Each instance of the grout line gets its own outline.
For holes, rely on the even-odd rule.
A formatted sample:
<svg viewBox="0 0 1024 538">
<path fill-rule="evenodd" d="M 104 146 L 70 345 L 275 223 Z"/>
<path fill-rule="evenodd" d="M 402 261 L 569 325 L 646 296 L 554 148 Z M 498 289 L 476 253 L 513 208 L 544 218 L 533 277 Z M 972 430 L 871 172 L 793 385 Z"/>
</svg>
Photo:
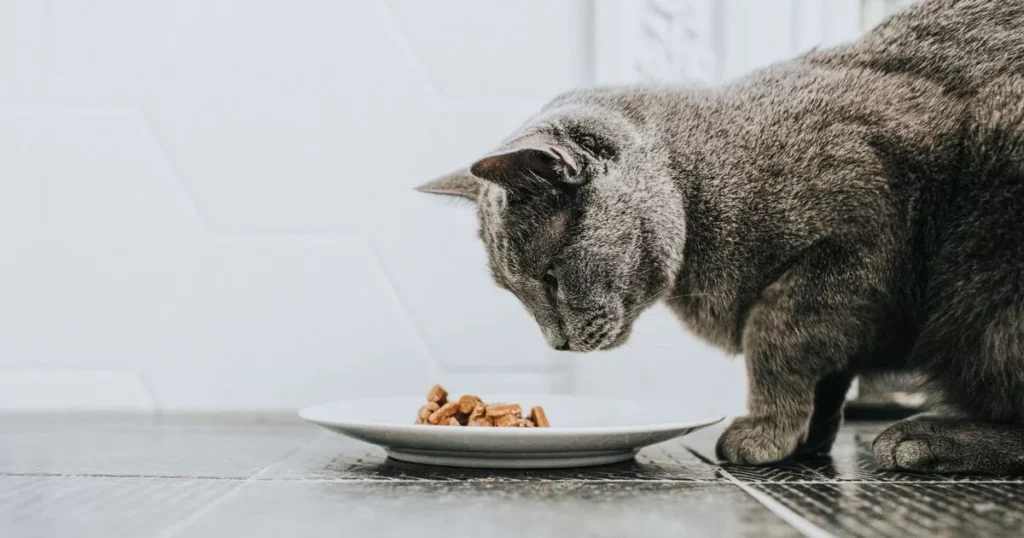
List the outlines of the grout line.
<svg viewBox="0 0 1024 538">
<path fill-rule="evenodd" d="M 684 449 L 701 461 L 706 464 L 712 466 L 716 468 L 720 468 L 720 465 L 716 462 L 711 460 L 703 455 L 703 454 L 687 445 L 684 440 L 684 442 L 680 443 Z"/>
<path fill-rule="evenodd" d="M 173 524 L 172 524 L 159 533 L 155 535 L 155 538 L 170 538 L 182 531 L 192 524 L 197 520 L 239 493 L 250 480 L 244 480 L 233 488 L 216 499 Z"/>
<path fill-rule="evenodd" d="M 596 42 L 597 24 L 597 9 L 595 5 L 595 0 L 590 0 L 581 4 L 581 18 L 584 22 L 581 34 L 583 44 L 582 49 L 584 52 L 583 71 L 585 81 L 588 86 L 595 86 L 597 78 L 598 46 Z"/>
<path fill-rule="evenodd" d="M 647 479 L 643 480 L 629 479 L 593 479 L 589 478 L 537 479 L 499 478 L 489 477 L 440 479 L 434 478 L 261 478 L 254 476 L 247 478 L 220 478 L 204 476 L 166 476 L 144 475 L 90 474 L 20 474 L 6 473 L 0 475 L 0 479 L 7 477 L 23 478 L 28 477 L 80 479 L 172 480 L 226 482 L 236 482 L 240 485 L 256 483 L 266 484 L 271 483 L 330 483 L 342 485 L 349 484 L 411 484 L 415 483 L 430 484 L 548 484 L 552 483 L 567 484 L 629 484 L 633 485 L 656 484 L 676 484 L 725 485 L 728 481 L 713 479 Z"/>
<path fill-rule="evenodd" d="M 296 454 L 310 446 L 320 439 L 327 432 L 317 432 L 304 442 L 298 446 L 266 465 L 248 477 L 246 481 L 258 481 L 263 479 L 259 478 L 267 471 L 276 465 L 286 460 L 293 455 Z"/>
<path fill-rule="evenodd" d="M 431 109 L 435 109 L 437 104 L 444 98 L 441 86 L 431 74 L 421 52 L 421 48 L 415 46 L 410 38 L 406 27 L 397 15 L 391 2 L 377 2 L 378 13 L 388 21 L 384 24 L 393 30 L 398 43 L 403 47 L 408 59 L 413 60 L 415 65 L 413 66 L 425 87 L 430 102 L 426 105 Z M 420 134 L 425 136 L 430 126 L 430 122 L 433 118 L 428 117 L 413 142 L 420 139 Z"/>
<path fill-rule="evenodd" d="M 829 480 L 751 480 L 743 483 L 754 485 L 787 485 L 791 484 L 804 485 L 826 484 L 833 485 L 856 484 L 875 484 L 879 485 L 900 484 L 927 485 L 932 484 L 938 485 L 973 484 L 1019 484 L 1024 485 L 1024 481 L 1018 480 L 958 480 L 954 481 L 934 480 L 855 480 L 831 479 Z M 728 471 L 721 470 L 724 474 Z"/>
<path fill-rule="evenodd" d="M 604 484 L 627 483 L 639 485 L 646 484 L 721 484 L 736 483 L 730 479 L 653 478 L 646 479 L 626 478 L 565 478 L 549 479 L 476 477 L 438 478 L 344 478 L 263 477 L 269 465 L 250 476 L 225 477 L 204 475 L 170 475 L 148 474 L 22 472 L 0 472 L 0 479 L 7 477 L 86 478 L 146 479 L 167 480 L 257 482 L 261 483 L 285 482 L 378 483 L 475 483 L 479 482 L 496 483 L 600 483 Z M 1024 480 L 971 480 L 967 481 L 915 480 L 870 480 L 817 480 L 749 481 L 741 483 L 752 486 L 773 485 L 901 485 L 937 486 L 960 485 L 1024 485 Z M 723 477 L 729 472 L 721 470 Z"/>
<path fill-rule="evenodd" d="M 198 223 L 207 234 L 216 235 L 216 231 L 213 225 L 213 220 L 202 204 L 198 194 L 191 183 L 186 180 L 177 162 L 173 157 L 167 144 L 158 131 L 157 126 L 147 107 L 141 103 L 136 103 L 133 108 L 135 113 L 145 129 L 149 140 L 154 146 L 173 180 L 175 186 L 183 195 L 187 203 L 191 205 Z"/>
<path fill-rule="evenodd" d="M 308 440 L 252 473 L 234 487 L 202 508 L 190 514 L 174 524 L 166 528 L 155 537 L 158 538 L 171 538 L 186 529 L 199 519 L 230 499 L 238 495 L 247 485 L 259 482 L 258 477 L 268 469 L 292 456 L 308 446 L 318 439 L 320 435 L 312 435 Z"/>
<path fill-rule="evenodd" d="M 814 524 L 766 493 L 759 491 L 737 479 L 725 469 L 719 469 L 720 474 L 732 483 L 737 486 L 791 526 L 804 535 L 813 538 L 836 538 L 835 536 Z"/>
<path fill-rule="evenodd" d="M 422 352 L 429 358 L 434 370 L 433 374 L 439 376 L 444 374 L 445 370 L 437 355 L 434 351 L 424 332 L 405 303 L 403 298 L 396 288 L 394 279 L 389 268 L 385 266 L 374 244 L 369 237 L 363 236 L 362 243 L 371 263 L 375 266 L 385 285 L 392 301 L 398 308 L 403 319 L 409 324 Z"/>
<path fill-rule="evenodd" d="M 56 478 L 94 478 L 103 479 L 107 478 L 122 479 L 140 479 L 202 481 L 202 480 L 215 481 L 234 481 L 239 482 L 246 481 L 248 477 L 223 477 L 203 475 L 190 476 L 184 475 L 133 474 L 99 473 L 61 473 L 39 472 L 1 472 L 0 478 L 7 477 L 33 477 Z"/>
<path fill-rule="evenodd" d="M 228 500 L 238 495 L 247 485 L 259 482 L 258 477 L 268 469 L 281 462 L 313 443 L 320 435 L 313 435 L 308 440 L 252 473 L 244 479 L 238 481 L 236 486 L 208 504 L 185 517 L 176 523 L 166 528 L 155 537 L 158 538 L 171 538 L 189 527 L 196 521 L 221 505 Z"/>
</svg>

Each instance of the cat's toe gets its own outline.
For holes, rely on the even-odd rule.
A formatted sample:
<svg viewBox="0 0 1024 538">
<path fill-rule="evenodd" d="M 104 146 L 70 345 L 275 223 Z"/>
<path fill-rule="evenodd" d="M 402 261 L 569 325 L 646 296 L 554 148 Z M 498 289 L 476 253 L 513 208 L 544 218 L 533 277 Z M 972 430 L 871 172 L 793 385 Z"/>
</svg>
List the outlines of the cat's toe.
<svg viewBox="0 0 1024 538">
<path fill-rule="evenodd" d="M 927 472 L 942 471 L 946 466 L 946 454 L 950 452 L 948 444 L 941 434 L 935 432 L 931 423 L 921 420 L 908 420 L 896 424 L 884 431 L 873 441 L 872 450 L 879 468 L 885 470 Z"/>
<path fill-rule="evenodd" d="M 878 466 L 884 470 L 895 470 L 897 467 L 895 452 L 903 436 L 898 432 L 894 431 L 894 428 L 889 428 L 877 436 L 872 444 L 872 451 Z"/>
<path fill-rule="evenodd" d="M 903 470 L 918 471 L 934 471 L 939 461 L 931 446 L 927 439 L 905 439 L 898 443 L 893 450 L 893 459 L 896 468 Z"/>
<path fill-rule="evenodd" d="M 905 438 L 890 444 L 876 445 L 872 448 L 879 466 L 882 470 L 919 472 L 925 473 L 938 472 L 952 472 L 957 470 L 955 452 L 947 448 L 946 440 L 936 437 L 924 437 L 920 438 Z"/>
<path fill-rule="evenodd" d="M 734 463 L 759 465 L 777 462 L 792 456 L 796 450 L 801 436 L 799 432 L 784 428 L 769 419 L 742 417 L 737 419 L 723 432 L 716 446 L 716 453 L 719 459 Z"/>
</svg>

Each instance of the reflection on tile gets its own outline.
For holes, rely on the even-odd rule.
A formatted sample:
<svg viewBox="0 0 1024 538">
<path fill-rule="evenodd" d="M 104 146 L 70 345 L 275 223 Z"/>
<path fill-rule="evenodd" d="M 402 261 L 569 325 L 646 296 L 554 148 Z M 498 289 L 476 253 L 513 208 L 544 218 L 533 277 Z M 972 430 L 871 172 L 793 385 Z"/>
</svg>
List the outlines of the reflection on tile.
<svg viewBox="0 0 1024 538">
<path fill-rule="evenodd" d="M 242 482 L 229 480 L 91 477 L 0 476 L 0 536 L 23 538 L 59 538 L 63 537 L 90 538 L 155 536 L 191 516 L 240 486 Z"/>
<path fill-rule="evenodd" d="M 334 434 L 325 432 L 314 441 L 259 474 L 257 478 L 262 480 L 299 479 L 407 481 L 442 481 L 447 482 L 480 481 L 492 482 L 592 480 L 607 481 L 725 481 L 716 474 L 716 467 L 702 462 L 677 441 L 671 441 L 650 447 L 640 452 L 634 461 L 597 467 L 574 469 L 531 470 L 467 469 L 426 466 L 387 459 L 382 449 Z"/>
<path fill-rule="evenodd" d="M 293 421 L 263 423 L 252 419 L 233 419 L 178 418 L 150 419 L 138 417 L 60 417 L 52 415 L 0 417 L 0 474 L 18 474 L 192 477 L 241 478 L 248 477 L 285 456 L 312 438 L 318 432 L 311 426 Z"/>
<path fill-rule="evenodd" d="M 842 536 L 1019 536 L 1024 524 L 1024 513 L 1020 509 L 1024 496 L 1024 483 L 861 483 L 842 482 L 809 484 L 755 484 L 755 489 L 769 495 L 809 521 L 827 531 Z"/>
<path fill-rule="evenodd" d="M 259 537 L 264 536 L 372 536 L 376 537 L 445 536 L 528 536 L 532 538 L 571 536 L 748 536 L 769 537 L 798 535 L 777 517 L 733 485 L 648 483 L 590 484 L 576 482 L 488 483 L 359 484 L 334 482 L 256 481 L 176 534 L 181 538 L 235 536 Z"/>
</svg>

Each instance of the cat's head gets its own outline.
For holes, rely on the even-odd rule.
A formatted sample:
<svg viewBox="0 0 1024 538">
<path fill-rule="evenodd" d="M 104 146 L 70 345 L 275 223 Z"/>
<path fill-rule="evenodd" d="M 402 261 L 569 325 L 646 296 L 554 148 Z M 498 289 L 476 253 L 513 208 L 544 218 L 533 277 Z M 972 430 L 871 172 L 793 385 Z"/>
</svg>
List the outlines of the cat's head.
<svg viewBox="0 0 1024 538">
<path fill-rule="evenodd" d="M 627 340 L 636 317 L 669 287 L 677 270 L 683 236 L 678 215 L 667 208 L 677 206 L 679 196 L 659 166 L 659 155 L 651 150 L 640 131 L 622 115 L 595 107 L 563 106 L 543 111 L 493 152 L 466 168 L 419 186 L 423 192 L 465 197 L 477 203 L 481 237 L 487 249 L 490 269 L 497 285 L 514 293 L 536 320 L 548 344 L 555 349 L 582 352 L 614 348 Z"/>
</svg>

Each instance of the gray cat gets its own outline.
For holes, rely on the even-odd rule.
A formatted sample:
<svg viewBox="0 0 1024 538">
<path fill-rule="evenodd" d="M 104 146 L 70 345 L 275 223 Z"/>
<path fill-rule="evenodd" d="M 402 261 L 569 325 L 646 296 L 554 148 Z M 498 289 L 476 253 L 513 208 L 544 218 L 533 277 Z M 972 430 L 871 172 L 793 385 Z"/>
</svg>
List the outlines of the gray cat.
<svg viewBox="0 0 1024 538">
<path fill-rule="evenodd" d="M 495 282 L 516 295 L 536 319 L 550 347 L 578 352 L 608 349 L 624 343 L 637 316 L 655 302 L 664 301 L 693 332 L 728 351 L 744 354 L 749 374 L 749 415 L 733 422 L 718 441 L 718 456 L 734 463 L 765 464 L 801 454 L 828 452 L 840 425 L 844 398 L 853 375 L 875 371 L 920 370 L 951 407 L 946 414 L 929 414 L 895 424 L 877 438 L 872 448 L 883 469 L 1024 474 L 1024 0 L 927 0 L 889 19 L 857 42 L 769 67 L 717 91 L 638 87 L 582 90 L 557 97 L 493 153 L 464 169 L 420 187 L 425 191 L 474 199 Z"/>
</svg>

